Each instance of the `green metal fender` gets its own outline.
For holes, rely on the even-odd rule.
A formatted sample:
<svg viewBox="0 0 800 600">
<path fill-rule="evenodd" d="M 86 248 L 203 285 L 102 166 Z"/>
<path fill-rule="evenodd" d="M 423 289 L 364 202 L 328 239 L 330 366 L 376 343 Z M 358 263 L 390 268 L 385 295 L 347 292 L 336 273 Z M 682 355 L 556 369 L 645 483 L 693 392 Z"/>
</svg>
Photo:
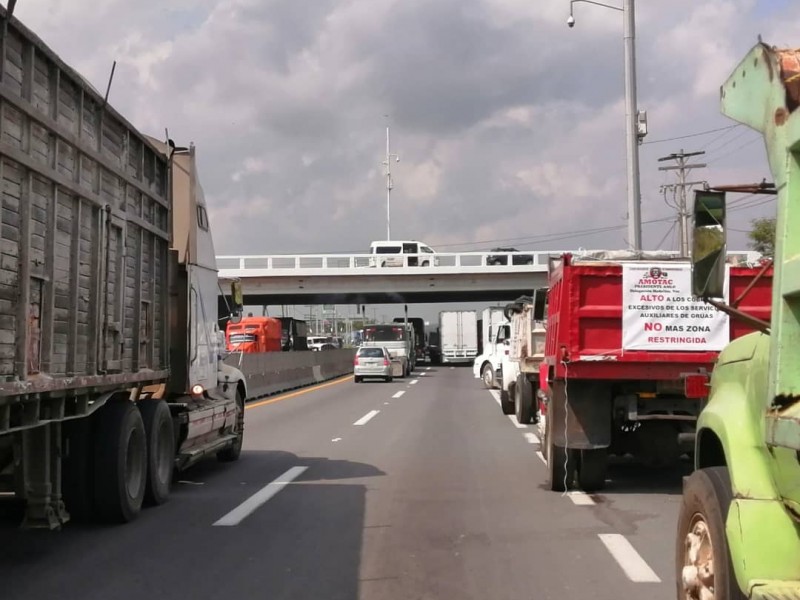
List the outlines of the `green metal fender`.
<svg viewBox="0 0 800 600">
<path fill-rule="evenodd" d="M 727 539 L 738 582 L 744 591 L 765 580 L 800 580 L 800 564 L 793 558 L 800 555 L 800 532 L 796 523 L 784 506 L 773 479 L 774 461 L 795 460 L 780 453 L 771 456 L 764 439 L 763 409 L 768 377 L 769 337 L 762 334 L 751 334 L 731 343 L 721 354 L 712 376 L 712 394 L 699 419 L 695 458 L 697 467 L 710 466 L 715 445 L 711 438 L 718 440 L 724 453 L 724 460 L 730 471 L 734 500 L 730 508 L 726 525 Z"/>
</svg>

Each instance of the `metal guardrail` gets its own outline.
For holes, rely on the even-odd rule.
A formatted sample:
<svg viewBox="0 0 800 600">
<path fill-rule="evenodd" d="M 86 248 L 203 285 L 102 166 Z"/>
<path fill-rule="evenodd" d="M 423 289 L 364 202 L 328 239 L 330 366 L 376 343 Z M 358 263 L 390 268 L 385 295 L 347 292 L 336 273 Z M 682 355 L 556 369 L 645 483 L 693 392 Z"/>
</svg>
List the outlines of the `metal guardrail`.
<svg viewBox="0 0 800 600">
<path fill-rule="evenodd" d="M 577 256 L 594 253 L 586 250 L 552 250 L 548 251 L 506 252 L 477 252 L 391 255 L 355 254 L 262 255 L 224 255 L 216 257 L 218 270 L 223 271 L 248 271 L 273 272 L 277 275 L 299 270 L 330 273 L 362 269 L 382 269 L 399 274 L 409 269 L 413 272 L 417 269 L 445 270 L 450 271 L 462 268 L 466 270 L 487 268 L 514 271 L 528 271 L 539 272 L 547 270 L 549 259 L 569 251 Z M 749 251 L 730 251 L 728 257 L 739 262 L 754 263 L 760 258 L 760 253 Z M 671 257 L 678 257 L 678 252 L 662 254 Z"/>
</svg>

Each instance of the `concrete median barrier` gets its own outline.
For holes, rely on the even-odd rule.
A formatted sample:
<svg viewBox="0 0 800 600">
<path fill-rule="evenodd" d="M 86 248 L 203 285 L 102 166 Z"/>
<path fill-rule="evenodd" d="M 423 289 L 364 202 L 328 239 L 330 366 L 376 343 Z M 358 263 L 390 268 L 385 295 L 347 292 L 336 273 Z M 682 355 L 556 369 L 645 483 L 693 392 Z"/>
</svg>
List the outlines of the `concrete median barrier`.
<svg viewBox="0 0 800 600">
<path fill-rule="evenodd" d="M 310 385 L 352 373 L 355 349 L 340 349 L 327 351 L 285 352 L 232 354 L 225 359 L 226 363 L 240 369 L 245 375 L 248 391 L 248 401 L 274 394 Z"/>
</svg>

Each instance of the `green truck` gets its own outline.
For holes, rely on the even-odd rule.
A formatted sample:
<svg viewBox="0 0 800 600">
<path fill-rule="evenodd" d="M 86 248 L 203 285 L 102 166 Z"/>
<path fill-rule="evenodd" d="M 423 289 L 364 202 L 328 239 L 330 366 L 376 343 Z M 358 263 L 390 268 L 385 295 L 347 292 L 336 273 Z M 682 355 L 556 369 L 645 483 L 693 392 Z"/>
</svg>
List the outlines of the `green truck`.
<svg viewBox="0 0 800 600">
<path fill-rule="evenodd" d="M 699 417 L 695 449 L 695 472 L 685 479 L 676 543 L 676 584 L 678 598 L 718 600 L 732 598 L 775 599 L 800 598 L 800 109 L 800 50 L 780 50 L 758 42 L 721 88 L 722 113 L 763 134 L 777 195 L 776 245 L 774 259 L 771 324 L 762 323 L 762 333 L 749 334 L 729 344 L 720 355 L 713 373 L 708 403 Z M 720 303 L 725 272 L 725 192 L 710 190 L 696 193 L 693 253 L 693 292 L 733 315 L 737 309 Z"/>
</svg>

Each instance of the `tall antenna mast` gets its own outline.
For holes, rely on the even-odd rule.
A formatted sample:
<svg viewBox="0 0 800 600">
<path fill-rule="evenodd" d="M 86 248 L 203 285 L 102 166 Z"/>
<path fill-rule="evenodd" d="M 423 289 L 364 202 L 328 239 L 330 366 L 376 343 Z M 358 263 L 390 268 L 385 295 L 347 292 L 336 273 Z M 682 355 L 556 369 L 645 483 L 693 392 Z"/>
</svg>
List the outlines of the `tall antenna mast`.
<svg viewBox="0 0 800 600">
<path fill-rule="evenodd" d="M 382 164 L 386 166 L 386 179 L 387 201 L 387 240 L 391 240 L 390 208 L 391 191 L 393 187 L 393 184 L 391 172 L 391 161 L 394 157 L 395 162 L 399 162 L 399 155 L 390 153 L 390 130 L 387 124 L 386 131 L 386 159 Z M 384 115 L 388 118 L 388 115 Z"/>
</svg>

